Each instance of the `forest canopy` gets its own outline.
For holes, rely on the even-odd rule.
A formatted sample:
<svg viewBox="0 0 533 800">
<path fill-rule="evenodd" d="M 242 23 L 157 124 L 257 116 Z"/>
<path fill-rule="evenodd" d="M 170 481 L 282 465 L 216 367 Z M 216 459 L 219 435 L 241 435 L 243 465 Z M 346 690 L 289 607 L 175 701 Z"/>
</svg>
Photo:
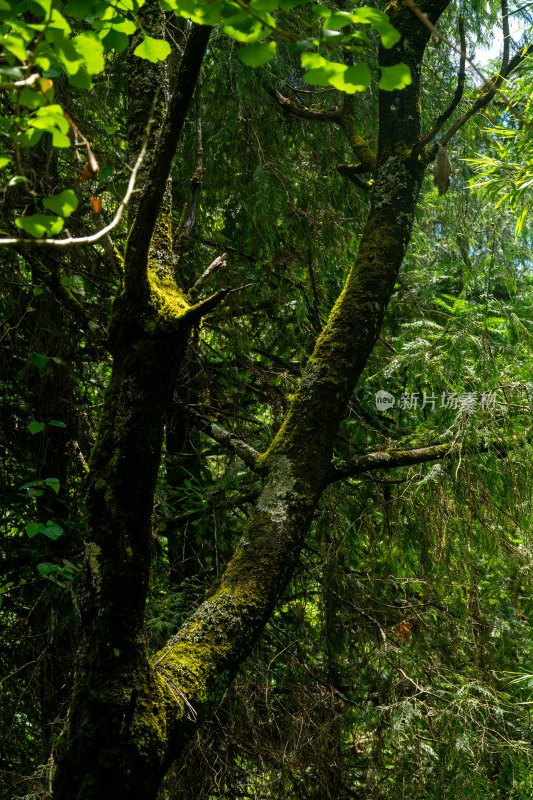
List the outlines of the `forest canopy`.
<svg viewBox="0 0 533 800">
<path fill-rule="evenodd" d="M 399 0 L 365 5 L 301 0 L 0 0 L 0 362 L 1 366 L 0 787 L 5 800 L 300 799 L 454 800 L 462 798 L 525 800 L 532 796 L 533 615 L 531 449 L 533 306 L 531 191 L 533 185 L 531 4 Z"/>
</svg>

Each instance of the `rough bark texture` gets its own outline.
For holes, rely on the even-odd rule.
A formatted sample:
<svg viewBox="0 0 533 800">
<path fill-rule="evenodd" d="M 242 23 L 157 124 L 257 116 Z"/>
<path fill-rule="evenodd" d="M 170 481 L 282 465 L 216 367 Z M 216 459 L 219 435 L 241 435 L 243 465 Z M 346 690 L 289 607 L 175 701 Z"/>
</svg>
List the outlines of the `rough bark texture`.
<svg viewBox="0 0 533 800">
<path fill-rule="evenodd" d="M 247 529 L 226 570 L 209 597 L 150 664 L 143 636 L 143 614 L 149 570 L 153 494 L 159 465 L 164 412 L 187 336 L 188 322 L 193 314 L 176 286 L 147 269 L 149 242 L 145 230 L 153 231 L 167 177 L 163 166 L 173 155 L 203 51 L 200 44 L 171 100 L 170 123 L 161 135 L 148 186 L 138 208 L 142 223 L 135 226 L 128 242 L 124 291 L 116 299 L 111 331 L 114 365 L 99 435 L 91 463 L 89 506 L 92 541 L 88 545 L 84 613 L 87 641 L 80 658 L 68 732 L 59 754 L 53 797 L 86 800 L 111 796 L 116 800 L 152 799 L 166 770 L 195 729 L 195 717 L 201 720 L 221 697 L 262 630 L 292 572 L 321 494 L 330 477 L 334 438 L 355 385 L 374 346 L 408 244 L 424 168 L 423 157 L 412 152 L 420 137 L 420 65 L 430 32 L 400 0 L 393 0 L 386 11 L 403 37 L 393 49 L 380 53 L 383 66 L 405 61 L 411 68 L 413 83 L 403 91 L 380 94 L 380 129 L 371 206 L 356 261 L 309 361 L 289 413 L 267 452 L 257 460 L 264 486 Z M 419 5 L 435 23 L 449 0 L 433 0 Z M 197 28 L 195 35 L 205 47 L 206 36 Z"/>
<path fill-rule="evenodd" d="M 151 519 L 154 491 L 161 455 L 164 421 L 191 327 L 203 313 L 203 306 L 191 306 L 170 277 L 148 264 L 148 252 L 174 153 L 190 102 L 209 35 L 209 28 L 193 26 L 180 68 L 180 76 L 160 138 L 160 145 L 152 163 L 148 186 L 141 200 L 126 252 L 124 285 L 115 300 L 110 327 L 110 349 L 113 356 L 113 369 L 106 395 L 97 441 L 91 458 L 87 506 L 91 539 L 86 548 L 85 583 L 81 597 L 85 641 L 80 654 L 67 732 L 57 746 L 54 798 L 153 798 L 164 773 L 168 722 L 177 707 L 173 696 L 149 663 L 143 628 L 143 619 L 151 557 Z M 150 214 L 146 213 L 146 195 L 150 195 Z M 214 304 L 208 301 L 205 310 Z"/>
<path fill-rule="evenodd" d="M 413 84 L 401 92 L 381 93 L 379 149 L 370 211 L 354 266 L 318 340 L 284 424 L 259 463 L 264 473 L 263 490 L 246 532 L 216 589 L 157 658 L 157 669 L 179 686 L 200 715 L 219 699 L 263 627 L 292 572 L 318 500 L 328 478 L 334 439 L 350 396 L 372 350 L 408 244 L 424 167 L 423 159 L 411 153 L 420 136 L 420 63 L 430 34 L 403 4 L 394 1 L 387 10 L 393 23 L 404 36 L 395 48 L 382 52 L 382 64 L 388 65 L 404 61 L 412 68 Z M 434 21 L 445 8 L 446 2 L 425 5 Z M 180 724 L 171 732 L 177 750 L 183 731 Z"/>
</svg>

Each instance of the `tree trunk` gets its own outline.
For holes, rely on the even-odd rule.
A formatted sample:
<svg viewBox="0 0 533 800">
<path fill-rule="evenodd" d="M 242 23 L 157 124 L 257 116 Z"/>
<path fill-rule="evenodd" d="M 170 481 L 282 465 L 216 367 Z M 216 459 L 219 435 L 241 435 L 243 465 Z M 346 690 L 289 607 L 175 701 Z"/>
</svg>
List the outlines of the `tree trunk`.
<svg viewBox="0 0 533 800">
<path fill-rule="evenodd" d="M 192 322 L 215 305 L 216 298 L 192 309 L 175 286 L 146 269 L 149 245 L 139 224 L 129 237 L 124 288 L 115 303 L 111 328 L 114 363 L 97 442 L 92 456 L 88 507 L 92 534 L 87 550 L 83 611 L 86 642 L 80 657 L 67 734 L 59 749 L 53 796 L 59 800 L 90 800 L 110 796 L 115 800 L 152 799 L 169 764 L 177 756 L 200 722 L 218 702 L 261 632 L 290 577 L 331 468 L 334 439 L 351 394 L 373 348 L 407 248 L 425 165 L 422 155 L 412 155 L 420 136 L 420 65 L 430 33 L 406 5 L 394 0 L 387 9 L 392 23 L 403 35 L 398 45 L 381 53 L 381 65 L 407 62 L 414 82 L 402 91 L 380 93 L 379 145 L 370 210 L 354 266 L 315 346 L 286 419 L 267 452 L 258 459 L 257 467 L 263 478 L 263 489 L 246 531 L 227 568 L 209 596 L 151 663 L 142 630 L 149 571 L 153 496 L 159 467 L 165 407 L 169 400 Z M 141 201 L 139 216 L 155 223 L 154 188 L 159 181 L 159 208 L 166 178 L 160 174 L 161 160 L 157 157 L 148 189 Z M 447 5 L 447 0 L 419 3 L 434 23 Z M 159 141 L 159 153 L 167 151 L 164 131 Z"/>
</svg>

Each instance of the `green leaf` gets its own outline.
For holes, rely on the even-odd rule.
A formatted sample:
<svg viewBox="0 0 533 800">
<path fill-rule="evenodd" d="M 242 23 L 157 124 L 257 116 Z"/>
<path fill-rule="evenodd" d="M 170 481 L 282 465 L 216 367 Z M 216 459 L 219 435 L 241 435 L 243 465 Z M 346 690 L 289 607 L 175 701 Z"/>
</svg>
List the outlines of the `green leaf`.
<svg viewBox="0 0 533 800">
<path fill-rule="evenodd" d="M 42 562 L 37 565 L 38 571 L 41 576 L 45 577 L 49 576 L 53 572 L 59 570 L 59 566 L 48 562 Z"/>
<path fill-rule="evenodd" d="M 2 46 L 4 50 L 13 55 L 20 61 L 25 62 L 27 57 L 26 49 L 24 41 L 21 36 L 10 34 L 2 38 Z"/>
<path fill-rule="evenodd" d="M 329 79 L 329 83 L 339 90 L 351 94 L 366 90 L 372 81 L 372 75 L 369 67 L 365 64 L 360 64 L 349 68 L 345 71 L 336 75 Z"/>
<path fill-rule="evenodd" d="M 515 242 L 518 237 L 521 231 L 523 226 L 529 210 L 529 206 L 527 204 L 522 210 L 517 220 L 515 230 Z"/>
<path fill-rule="evenodd" d="M 70 146 L 70 141 L 67 135 L 70 127 L 68 120 L 65 118 L 62 107 L 56 103 L 39 109 L 35 112 L 35 117 L 28 122 L 29 128 L 34 128 L 40 131 L 45 131 L 51 133 L 52 137 L 52 142 L 54 147 L 65 148 Z M 34 141 L 23 143 L 32 145 L 37 142 Z"/>
<path fill-rule="evenodd" d="M 57 234 L 63 229 L 64 221 L 61 217 L 49 216 L 39 214 L 18 218 L 14 221 L 16 225 L 30 235 L 35 237 L 40 238 L 46 235 L 48 236 Z"/>
<path fill-rule="evenodd" d="M 61 148 L 66 148 L 70 147 L 70 141 L 68 137 L 60 131 L 54 129 L 52 132 L 52 143 L 54 147 Z"/>
<path fill-rule="evenodd" d="M 28 538 L 32 538 L 39 533 L 44 526 L 40 525 L 42 523 L 32 522 L 25 526 L 25 530 L 28 536 Z"/>
<path fill-rule="evenodd" d="M 76 73 L 68 76 L 69 84 L 75 88 L 80 89 L 91 89 L 93 85 L 91 78 L 86 69 L 82 66 Z"/>
<path fill-rule="evenodd" d="M 326 87 L 335 83 L 342 86 L 343 79 L 342 74 L 348 70 L 348 66 L 338 63 L 329 61 L 315 53 L 303 53 L 301 56 L 301 63 L 303 67 L 308 69 L 304 76 L 304 80 L 311 85 L 318 85 Z"/>
<path fill-rule="evenodd" d="M 340 29 L 346 27 L 349 23 L 360 24 L 369 24 L 379 33 L 382 45 L 386 48 L 390 48 L 400 40 L 401 36 L 400 34 L 389 21 L 389 17 L 383 12 L 377 9 L 369 7 L 363 7 L 355 9 L 351 12 L 343 11 L 339 11 L 328 14 L 321 11 L 320 15 L 325 17 L 324 24 L 324 28 L 329 29 Z M 359 32 L 354 36 L 359 37 Z"/>
<path fill-rule="evenodd" d="M 62 536 L 64 531 L 62 527 L 50 520 L 48 520 L 45 526 L 41 526 L 41 531 L 44 535 L 53 540 L 56 540 Z"/>
<path fill-rule="evenodd" d="M 171 51 L 169 43 L 161 39 L 156 39 L 146 35 L 141 43 L 135 48 L 134 55 L 146 60 L 156 63 L 167 58 Z"/>
<path fill-rule="evenodd" d="M 250 43 L 257 42 L 264 38 L 269 32 L 259 21 L 247 16 L 244 19 L 232 17 L 223 27 L 224 33 L 239 42 L 246 43 Z"/>
<path fill-rule="evenodd" d="M 103 71 L 105 64 L 103 55 L 104 51 L 103 44 L 95 32 L 90 31 L 81 33 L 73 39 L 73 44 L 77 52 L 83 59 L 86 70 L 91 75 L 97 74 Z M 171 48 L 167 45 L 169 49 L 169 53 Z"/>
<path fill-rule="evenodd" d="M 30 422 L 27 427 L 31 434 L 35 434 L 39 433 L 43 431 L 45 427 L 45 423 L 36 421 L 35 420 L 31 422 Z"/>
<path fill-rule="evenodd" d="M 255 67 L 262 66 L 273 58 L 276 52 L 276 42 L 268 42 L 270 43 L 248 45 L 240 49 L 238 55 L 242 62 L 249 66 Z"/>
<path fill-rule="evenodd" d="M 214 2 L 210 2 L 201 7 L 196 0 L 162 0 L 165 9 L 172 10 L 179 16 L 191 19 L 198 24 L 215 25 L 220 23 L 222 12 L 226 4 L 225 0 L 218 0 Z"/>
<path fill-rule="evenodd" d="M 100 35 L 102 43 L 106 51 L 114 50 L 117 53 L 121 53 L 128 47 L 129 41 L 129 36 L 128 36 L 122 32 L 110 29 L 105 34 L 101 32 Z"/>
<path fill-rule="evenodd" d="M 65 428 L 67 427 L 65 423 L 61 421 L 57 420 L 53 419 L 55 420 L 50 420 L 48 424 L 55 427 Z"/>
<path fill-rule="evenodd" d="M 56 195 L 49 198 L 43 199 L 42 203 L 45 208 L 63 217 L 68 217 L 77 209 L 79 201 L 74 191 L 70 189 L 67 189 Z"/>
<path fill-rule="evenodd" d="M 94 14 L 100 4 L 91 0 L 70 0 L 63 9 L 63 13 L 77 19 L 84 20 Z"/>
<path fill-rule="evenodd" d="M 50 359 L 45 355 L 40 354 L 33 351 L 32 356 L 32 360 L 35 366 L 41 371 L 47 364 Z"/>
<path fill-rule="evenodd" d="M 42 93 L 36 91 L 26 86 L 20 93 L 19 101 L 22 106 L 29 108 L 33 110 L 46 104 L 46 99 Z"/>
<path fill-rule="evenodd" d="M 44 132 L 45 131 L 33 129 L 29 129 L 21 133 L 19 138 L 20 144 L 24 147 L 32 147 L 36 145 L 40 140 Z M 25 179 L 22 176 L 18 176 L 22 182 Z"/>
<path fill-rule="evenodd" d="M 400 63 L 391 67 L 380 67 L 381 73 L 381 77 L 379 83 L 379 88 L 388 91 L 399 90 L 404 88 L 412 83 L 412 79 L 410 69 L 408 65 L 404 63 Z"/>
<path fill-rule="evenodd" d="M 4 168 L 11 162 L 11 158 L 8 157 L 0 156 L 0 169 Z"/>
<path fill-rule="evenodd" d="M 49 478 L 45 479 L 44 483 L 48 486 L 57 494 L 59 493 L 60 487 L 60 483 L 59 479 L 55 478 Z"/>
</svg>

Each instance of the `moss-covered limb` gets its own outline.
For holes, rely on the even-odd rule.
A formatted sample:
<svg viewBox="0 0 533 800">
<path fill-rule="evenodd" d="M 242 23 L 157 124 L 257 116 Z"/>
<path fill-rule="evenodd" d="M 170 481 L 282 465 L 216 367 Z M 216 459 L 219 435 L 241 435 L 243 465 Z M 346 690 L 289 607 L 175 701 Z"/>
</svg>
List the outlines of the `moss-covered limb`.
<svg viewBox="0 0 533 800">
<path fill-rule="evenodd" d="M 347 95 L 338 120 L 339 124 L 343 131 L 349 144 L 360 163 L 359 168 L 361 172 L 373 172 L 376 165 L 376 155 L 361 135 L 357 126 L 353 111 L 353 97 Z"/>
<path fill-rule="evenodd" d="M 372 187 L 372 181 L 363 179 L 358 176 L 361 171 L 361 165 L 349 164 L 341 164 L 336 167 L 339 174 L 347 178 L 359 188 L 364 190 L 365 192 L 369 192 Z"/>
<path fill-rule="evenodd" d="M 162 756 L 167 713 L 179 708 L 160 677 L 156 677 L 148 661 L 144 643 L 144 615 L 152 548 L 152 513 L 155 485 L 160 464 L 165 414 L 171 399 L 190 329 L 188 323 L 178 324 L 189 307 L 173 281 L 149 272 L 149 303 L 135 303 L 122 291 L 115 299 L 110 328 L 110 345 L 113 357 L 112 374 L 106 392 L 97 439 L 91 458 L 88 482 L 87 505 L 90 540 L 87 544 L 81 604 L 85 641 L 76 676 L 68 731 L 58 755 L 57 798 L 81 798 L 108 797 L 108 787 L 123 779 L 124 788 L 117 787 L 116 798 L 152 797 L 149 788 L 157 775 Z"/>
<path fill-rule="evenodd" d="M 327 480 L 328 484 L 376 470 L 387 470 L 404 466 L 411 466 L 451 457 L 460 453 L 463 447 L 462 443 L 451 442 L 406 450 L 398 450 L 394 449 L 374 452 L 365 454 L 347 462 L 333 466 L 330 475 Z"/>
<path fill-rule="evenodd" d="M 295 565 L 318 498 L 318 493 L 310 489 L 308 481 L 297 476 L 290 461 L 284 456 L 272 456 L 270 470 L 246 531 L 225 572 L 212 593 L 155 659 L 160 669 L 179 685 L 200 718 L 219 700 L 263 628 Z M 178 721 L 169 743 L 170 748 L 182 736 L 181 725 Z"/>
<path fill-rule="evenodd" d="M 260 453 L 244 441 L 237 437 L 232 432 L 225 429 L 200 414 L 193 407 L 181 405 L 179 407 L 180 411 L 188 417 L 196 428 L 223 446 L 225 450 L 236 454 L 254 471 L 257 467 Z"/>
<path fill-rule="evenodd" d="M 140 189 L 146 187 L 151 168 L 157 155 L 157 142 L 166 114 L 169 97 L 169 59 L 155 63 L 135 56 L 134 50 L 146 34 L 156 39 L 165 38 L 166 29 L 164 12 L 158 0 L 147 0 L 140 10 L 138 17 L 140 27 L 130 44 L 127 53 L 128 98 L 127 109 L 127 135 L 129 156 L 132 160 L 140 150 L 144 139 L 147 122 L 152 119 L 152 137 L 147 154 L 141 166 L 137 182 Z M 172 195 L 170 181 L 167 181 L 159 213 L 154 226 L 150 249 L 150 266 L 162 273 L 172 274 L 174 260 L 172 226 Z M 130 222 L 135 221 L 138 213 L 140 198 L 136 193 L 129 204 L 128 215 Z"/>
<path fill-rule="evenodd" d="M 294 116 L 320 122 L 340 122 L 341 111 L 337 108 L 329 109 L 313 109 L 291 100 L 277 91 L 270 91 L 271 96 L 277 101 L 284 111 Z"/>
<path fill-rule="evenodd" d="M 198 322 L 209 313 L 216 309 L 225 298 L 231 293 L 247 287 L 247 286 L 233 289 L 227 288 L 220 290 L 211 295 L 205 299 L 196 303 L 188 308 L 186 312 L 185 318 L 188 324 L 192 325 Z"/>
<path fill-rule="evenodd" d="M 134 55 L 135 48 L 141 43 L 145 34 L 158 39 L 164 38 L 164 15 L 159 0 L 147 0 L 139 10 L 138 15 L 139 28 L 124 55 L 126 60 L 127 94 L 128 99 L 126 120 L 128 149 L 130 156 L 135 157 L 142 145 L 149 116 L 153 117 L 152 136 L 149 151 L 140 171 L 138 185 L 142 188 L 153 159 L 154 149 L 164 118 L 166 107 L 167 62 L 152 62 Z M 133 197 L 129 212 L 131 221 L 135 216 L 139 202 Z M 157 95 L 157 104 L 153 104 Z"/>
<path fill-rule="evenodd" d="M 402 37 L 394 47 L 387 49 L 380 47 L 379 66 L 389 67 L 404 62 L 410 67 L 412 83 L 400 91 L 387 92 L 381 91 L 379 97 L 379 114 L 378 159 L 382 162 L 409 144 L 413 147 L 421 138 L 420 91 L 420 79 L 423 54 L 430 37 L 430 31 L 403 0 L 392 0 L 386 8 L 386 12 L 395 28 L 402 33 Z M 449 0 L 420 0 L 417 7 L 435 23 L 449 4 Z"/>
<path fill-rule="evenodd" d="M 201 65 L 211 30 L 211 27 L 192 24 L 180 65 L 176 82 L 171 95 L 167 115 L 157 145 L 157 149 L 139 205 L 139 211 L 132 228 L 127 245 L 125 263 L 125 291 L 133 297 L 140 292 L 147 292 L 147 278 L 146 273 L 150 244 L 165 192 L 167 182 L 176 148 L 194 92 Z"/>
<path fill-rule="evenodd" d="M 380 92 L 379 149 L 371 197 L 371 206 L 354 266 L 322 332 L 307 366 L 289 413 L 265 457 L 265 463 L 272 453 L 283 453 L 303 470 L 312 472 L 313 484 L 326 478 L 335 434 L 345 411 L 346 404 L 373 348 L 408 244 L 424 167 L 422 160 L 411 158 L 411 150 L 420 137 L 420 68 L 425 47 L 429 39 L 429 31 L 401 0 L 394 0 L 387 9 L 392 22 L 403 36 L 391 51 L 381 50 L 380 63 L 393 64 L 403 61 L 410 65 L 413 83 L 402 91 Z M 445 9 L 446 2 L 426 3 L 433 20 Z"/>
<path fill-rule="evenodd" d="M 335 122 L 342 128 L 353 151 L 360 163 L 359 168 L 361 172 L 373 171 L 376 163 L 376 156 L 359 132 L 353 112 L 353 98 L 347 95 L 341 109 L 337 108 L 329 109 L 312 109 L 291 100 L 283 95 L 278 91 L 269 92 L 287 114 L 319 122 Z"/>
<path fill-rule="evenodd" d="M 152 548 L 151 517 L 155 485 L 160 463 L 165 411 L 170 401 L 186 340 L 186 329 L 179 338 L 150 329 L 152 320 L 138 319 L 125 330 L 124 319 L 112 342 L 114 359 L 113 370 L 107 390 L 96 444 L 90 462 L 87 505 L 90 540 L 87 544 L 81 604 L 85 641 L 76 676 L 68 730 L 56 758 L 58 765 L 54 798 L 86 800 L 110 796 L 123 798 L 153 797 L 161 776 L 168 715 L 180 710 L 172 694 L 149 665 L 144 640 L 144 615 Z M 114 316 L 121 317 L 125 312 L 120 299 L 116 302 Z"/>
<path fill-rule="evenodd" d="M 392 449 L 368 453 L 346 462 L 333 465 L 327 483 L 331 483 L 368 472 L 378 470 L 388 470 L 404 466 L 411 466 L 458 456 L 464 452 L 485 453 L 491 451 L 499 457 L 506 457 L 508 453 L 508 447 L 499 439 L 495 438 L 476 443 L 470 438 L 459 442 L 440 443 L 407 450 Z"/>
</svg>

